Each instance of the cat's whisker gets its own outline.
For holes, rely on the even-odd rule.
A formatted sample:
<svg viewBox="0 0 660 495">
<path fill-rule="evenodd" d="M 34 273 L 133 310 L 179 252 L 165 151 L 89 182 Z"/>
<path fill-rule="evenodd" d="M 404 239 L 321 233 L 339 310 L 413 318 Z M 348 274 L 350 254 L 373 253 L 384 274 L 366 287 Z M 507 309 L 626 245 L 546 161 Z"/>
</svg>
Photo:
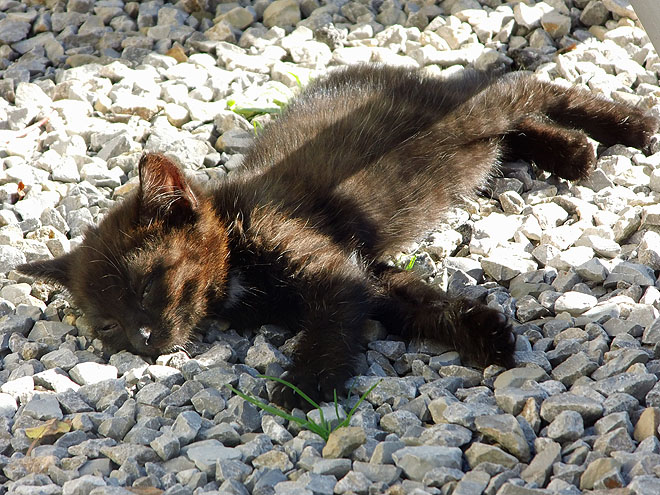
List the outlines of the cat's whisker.
<svg viewBox="0 0 660 495">
<path fill-rule="evenodd" d="M 96 237 L 103 245 L 106 248 L 107 252 L 102 252 L 97 249 L 97 253 L 101 254 L 107 259 L 112 262 L 112 266 L 119 272 L 119 268 L 118 264 L 120 263 L 117 252 L 117 249 L 114 249 L 113 246 L 109 246 L 106 240 L 100 233 L 96 232 Z M 112 256 L 112 261 L 109 257 L 109 255 Z"/>
<path fill-rule="evenodd" d="M 135 240 L 133 236 L 132 236 L 127 232 L 124 230 L 120 229 L 119 232 L 125 237 L 133 241 Z"/>
</svg>

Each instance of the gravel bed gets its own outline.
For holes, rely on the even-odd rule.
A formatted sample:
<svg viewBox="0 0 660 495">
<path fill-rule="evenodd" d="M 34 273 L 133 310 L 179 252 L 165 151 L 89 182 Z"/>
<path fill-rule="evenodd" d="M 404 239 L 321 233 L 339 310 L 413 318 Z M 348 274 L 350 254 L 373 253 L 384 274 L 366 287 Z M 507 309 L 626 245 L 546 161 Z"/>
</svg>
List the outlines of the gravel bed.
<svg viewBox="0 0 660 495">
<path fill-rule="evenodd" d="M 241 335 L 220 322 L 209 322 L 206 352 L 192 358 L 179 352 L 150 361 L 124 351 L 110 356 L 91 334 L 87 321 L 58 288 L 27 279 L 11 269 L 22 262 L 60 255 L 79 243 L 84 230 L 136 186 L 136 160 L 144 150 L 174 153 L 198 180 L 212 183 L 233 172 L 258 129 L 274 117 L 267 111 L 248 121 L 250 108 L 277 109 L 311 79 L 334 67 L 361 62 L 380 62 L 425 70 L 439 76 L 469 69 L 524 69 L 562 85 L 579 84 L 610 99 L 637 104 L 660 117 L 660 60 L 626 0 L 444 1 L 249 0 L 219 4 L 214 0 L 125 2 L 121 0 L 0 1 L 0 493 L 40 495 L 209 494 L 414 494 L 495 495 L 574 494 L 623 487 L 610 493 L 644 495 L 660 493 L 660 280 L 660 135 L 647 153 L 621 146 L 601 149 L 597 169 L 588 180 L 573 184 L 537 173 L 527 162 L 505 163 L 489 194 L 451 212 L 446 226 L 398 258 L 434 285 L 485 300 L 516 319 L 518 368 L 478 370 L 461 361 L 456 353 L 433 342 L 404 343 L 391 339 L 376 322 L 368 329 L 369 343 L 353 388 L 359 394 L 383 380 L 357 410 L 348 429 L 338 430 L 327 444 L 316 435 L 256 409 L 223 387 L 227 383 L 266 399 L 268 385 L 257 373 L 281 373 L 287 332 L 269 325 Z M 353 396 L 339 409 L 342 416 L 357 400 Z"/>
</svg>

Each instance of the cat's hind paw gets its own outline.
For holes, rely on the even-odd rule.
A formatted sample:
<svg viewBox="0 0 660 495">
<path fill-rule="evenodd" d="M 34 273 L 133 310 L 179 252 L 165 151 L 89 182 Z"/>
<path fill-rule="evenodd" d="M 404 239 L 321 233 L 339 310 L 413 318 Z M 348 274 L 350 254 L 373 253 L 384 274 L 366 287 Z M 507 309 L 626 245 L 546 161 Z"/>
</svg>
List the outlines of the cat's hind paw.
<svg viewBox="0 0 660 495">
<path fill-rule="evenodd" d="M 640 115 L 635 117 L 626 123 L 627 131 L 623 133 L 621 139 L 624 144 L 640 149 L 645 150 L 650 146 L 652 136 L 657 133 L 660 127 L 660 121 L 656 118 L 649 115 Z"/>
<path fill-rule="evenodd" d="M 531 117 L 521 121 L 518 126 L 517 132 L 510 135 L 507 139 L 512 151 L 519 156 L 532 161 L 540 168 L 568 180 L 575 180 L 587 177 L 595 166 L 596 162 L 595 150 L 588 140 L 586 133 L 580 130 L 566 128 L 546 119 Z"/>
</svg>

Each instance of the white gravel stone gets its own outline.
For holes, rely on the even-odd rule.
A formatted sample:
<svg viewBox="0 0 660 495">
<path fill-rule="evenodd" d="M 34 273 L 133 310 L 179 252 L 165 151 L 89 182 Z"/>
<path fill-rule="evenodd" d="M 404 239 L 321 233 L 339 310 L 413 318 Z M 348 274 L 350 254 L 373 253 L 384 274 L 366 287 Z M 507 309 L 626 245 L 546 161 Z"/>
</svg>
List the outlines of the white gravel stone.
<svg viewBox="0 0 660 495">
<path fill-rule="evenodd" d="M 613 224 L 614 240 L 619 243 L 625 240 L 639 228 L 641 224 L 641 216 L 642 212 L 641 207 L 637 206 L 635 207 L 628 207 L 619 212 L 619 219 Z"/>
<path fill-rule="evenodd" d="M 586 246 L 592 249 L 597 254 L 606 258 L 615 258 L 621 251 L 620 245 L 614 240 L 595 235 L 582 235 L 575 243 L 576 246 Z"/>
<path fill-rule="evenodd" d="M 603 0 L 603 5 L 611 12 L 621 17 L 633 19 L 633 20 L 638 18 L 634 11 L 633 8 L 628 0 Z"/>
<path fill-rule="evenodd" d="M 10 270 L 21 264 L 25 263 L 26 259 L 25 255 L 18 249 L 12 246 L 8 245 L 0 245 L 0 266 L 2 266 L 4 270 Z"/>
<path fill-rule="evenodd" d="M 543 231 L 540 240 L 542 244 L 549 244 L 561 250 L 566 250 L 576 242 L 582 236 L 582 229 L 573 223 L 572 225 L 563 225 Z"/>
<path fill-rule="evenodd" d="M 497 281 L 509 281 L 521 273 L 525 273 L 537 269 L 538 267 L 537 263 L 531 259 L 527 259 L 505 251 L 506 252 L 493 252 L 491 256 L 482 259 L 481 264 L 485 273 Z"/>
<path fill-rule="evenodd" d="M 62 495 L 81 495 L 91 493 L 95 488 L 107 486 L 105 482 L 101 477 L 88 474 L 78 477 L 80 478 L 65 481 L 62 487 Z"/>
<path fill-rule="evenodd" d="M 436 467 L 447 467 L 456 469 L 460 469 L 461 463 L 462 453 L 460 449 L 453 447 L 431 446 L 417 446 L 413 447 L 406 447 L 391 454 L 396 465 L 401 468 L 410 479 L 417 480 L 421 480 L 428 471 Z"/>
<path fill-rule="evenodd" d="M 576 246 L 560 252 L 546 262 L 546 264 L 560 270 L 568 270 L 579 266 L 591 260 L 594 256 L 594 250 L 589 247 L 583 246 Z"/>
<path fill-rule="evenodd" d="M 550 202 L 552 203 L 543 203 L 535 205 L 530 208 L 532 212 L 539 222 L 539 224 L 543 230 L 553 227 L 556 227 L 564 223 L 568 218 L 568 213 L 560 205 Z"/>
<path fill-rule="evenodd" d="M 638 248 L 638 261 L 654 270 L 660 270 L 660 234 L 653 231 L 647 231 L 643 236 Z"/>
<path fill-rule="evenodd" d="M 553 439 L 559 442 L 565 442 L 578 440 L 584 433 L 583 417 L 578 413 L 570 410 L 562 412 L 558 415 L 555 418 L 548 427 L 548 436 Z"/>
<path fill-rule="evenodd" d="M 38 420 L 62 419 L 63 415 L 56 397 L 51 394 L 35 394 L 25 406 L 22 413 Z"/>
<path fill-rule="evenodd" d="M 0 417 L 12 418 L 16 412 L 18 408 L 15 398 L 11 394 L 5 393 L 0 393 Z"/>
<path fill-rule="evenodd" d="M 568 34 L 571 27 L 571 18 L 567 15 L 560 13 L 553 9 L 552 11 L 544 13 L 541 19 L 541 25 L 546 32 L 555 39 L 558 39 Z"/>
<path fill-rule="evenodd" d="M 581 277 L 586 280 L 597 282 L 602 282 L 606 279 L 609 272 L 606 266 L 597 258 L 593 258 L 575 267 L 576 273 Z"/>
<path fill-rule="evenodd" d="M 558 313 L 565 311 L 574 316 L 582 314 L 595 306 L 597 302 L 597 298 L 591 295 L 573 291 L 569 291 L 560 296 L 555 302 L 555 312 Z"/>
<path fill-rule="evenodd" d="M 91 362 L 85 362 L 76 364 L 69 372 L 71 378 L 77 383 L 84 385 L 94 384 L 111 379 L 116 379 L 118 375 L 117 368 L 113 366 Z"/>
<path fill-rule="evenodd" d="M 263 22 L 266 27 L 294 25 L 301 20 L 300 9 L 298 3 L 292 0 L 274 0 L 265 10 L 263 14 Z"/>
<path fill-rule="evenodd" d="M 552 9 L 548 4 L 541 2 L 531 6 L 524 3 L 516 4 L 513 9 L 514 17 L 516 23 L 530 30 L 539 27 L 543 16 L 546 13 L 552 11 Z"/>
</svg>

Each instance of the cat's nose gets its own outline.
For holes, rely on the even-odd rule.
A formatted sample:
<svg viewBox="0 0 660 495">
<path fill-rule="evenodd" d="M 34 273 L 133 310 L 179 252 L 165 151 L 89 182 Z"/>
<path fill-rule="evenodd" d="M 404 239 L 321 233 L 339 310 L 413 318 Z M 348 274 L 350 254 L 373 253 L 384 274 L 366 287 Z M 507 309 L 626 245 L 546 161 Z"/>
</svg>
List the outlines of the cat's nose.
<svg viewBox="0 0 660 495">
<path fill-rule="evenodd" d="M 149 345 L 149 340 L 151 336 L 151 331 L 149 328 L 145 327 L 140 327 L 139 331 L 141 343 L 145 345 Z"/>
</svg>

